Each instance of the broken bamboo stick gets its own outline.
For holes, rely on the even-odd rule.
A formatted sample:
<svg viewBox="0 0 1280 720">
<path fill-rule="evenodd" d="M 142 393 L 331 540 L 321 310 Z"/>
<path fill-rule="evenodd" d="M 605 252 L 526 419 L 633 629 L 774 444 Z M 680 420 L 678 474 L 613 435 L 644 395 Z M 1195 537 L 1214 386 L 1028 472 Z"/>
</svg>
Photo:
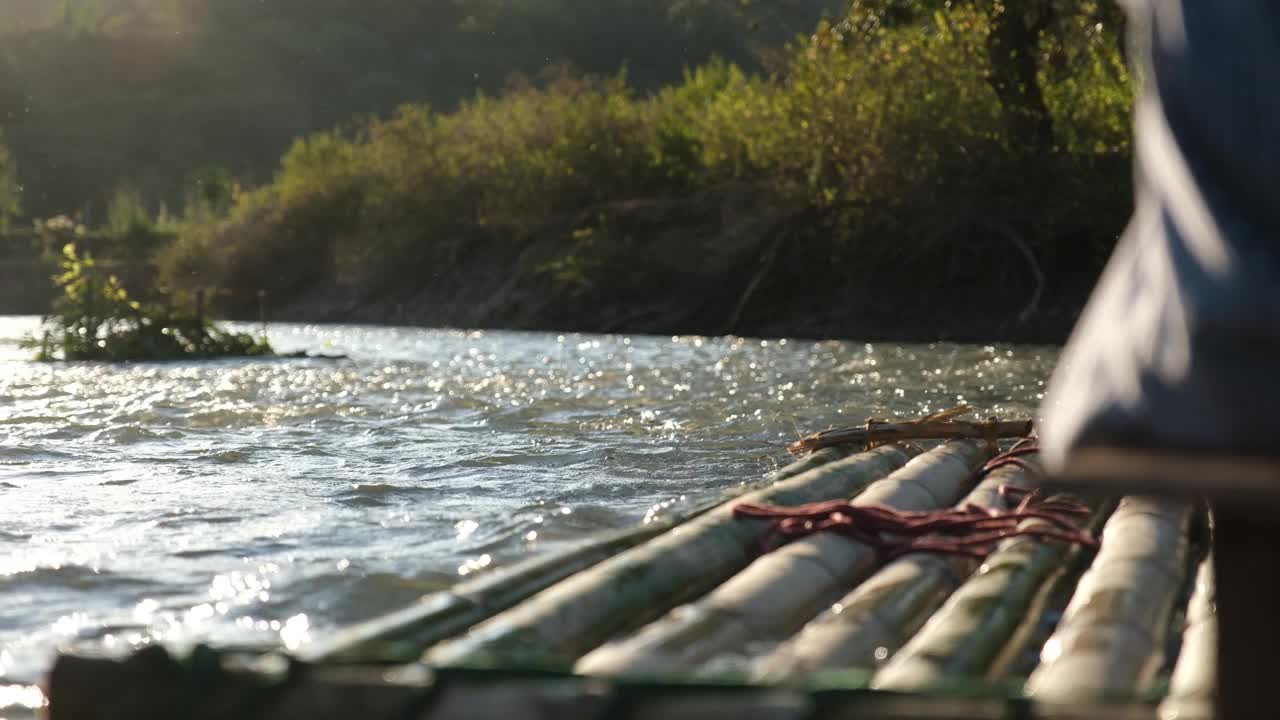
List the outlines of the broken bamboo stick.
<svg viewBox="0 0 1280 720">
<path fill-rule="evenodd" d="M 916 420 L 888 422 L 869 418 L 864 426 L 827 430 L 809 435 L 788 445 L 788 452 L 799 455 L 830 447 L 843 445 L 864 446 L 877 443 L 905 441 L 919 439 L 985 439 L 992 443 L 999 439 L 1028 437 L 1033 432 L 1033 420 L 1000 421 L 993 418 L 986 421 L 967 421 L 953 419 L 970 411 L 969 406 L 963 406 Z"/>
</svg>

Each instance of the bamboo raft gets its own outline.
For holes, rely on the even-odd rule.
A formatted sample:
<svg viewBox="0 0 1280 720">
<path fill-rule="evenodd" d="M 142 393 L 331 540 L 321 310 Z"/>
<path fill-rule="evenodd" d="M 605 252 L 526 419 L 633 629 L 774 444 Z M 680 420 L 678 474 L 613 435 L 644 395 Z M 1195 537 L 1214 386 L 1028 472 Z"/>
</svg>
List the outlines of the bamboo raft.
<svg viewBox="0 0 1280 720">
<path fill-rule="evenodd" d="M 531 718 L 857 718 L 869 720 L 1210 718 L 1216 686 L 1214 584 L 1209 558 L 1210 517 L 1202 505 L 1184 499 L 1084 498 L 1037 489 L 1041 481 L 1034 447 L 1001 453 L 1010 441 L 1030 434 L 1031 422 L 963 421 L 950 412 L 909 422 L 869 421 L 864 427 L 818 433 L 791 446 L 799 458 L 753 487 L 432 593 L 408 608 L 357 625 L 288 656 L 275 652 L 218 651 L 202 646 L 182 658 L 154 646 L 124 659 L 63 654 L 47 677 L 48 716 L 54 720 L 137 718 Z M 793 506 L 830 501 L 820 514 L 790 522 L 770 516 Z M 887 529 L 869 534 L 862 521 L 890 522 Z M 916 442 L 941 441 L 924 451 Z"/>
</svg>

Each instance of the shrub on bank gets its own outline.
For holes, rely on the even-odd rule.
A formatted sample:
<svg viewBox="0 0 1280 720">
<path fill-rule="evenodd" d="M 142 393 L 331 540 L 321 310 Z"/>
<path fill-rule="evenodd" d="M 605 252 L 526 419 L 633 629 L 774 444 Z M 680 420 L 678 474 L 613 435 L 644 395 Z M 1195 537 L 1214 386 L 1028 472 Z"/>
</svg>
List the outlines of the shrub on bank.
<svg viewBox="0 0 1280 720">
<path fill-rule="evenodd" d="M 20 209 L 19 202 L 20 190 L 16 176 L 16 167 L 11 155 L 2 142 L 4 137 L 0 136 L 0 232 L 7 229 L 11 218 L 17 215 Z"/>
<path fill-rule="evenodd" d="M 53 279 L 61 293 L 54 303 L 53 312 L 45 318 L 40 336 L 27 338 L 23 346 L 36 351 L 36 360 L 97 361 L 164 360 L 269 355 L 273 352 L 265 338 L 225 331 L 206 319 L 200 311 L 190 312 L 132 299 L 115 275 L 101 271 L 91 254 L 80 252 L 73 243 L 66 243 L 58 263 L 60 273 Z M 48 231 L 61 232 L 67 225 L 56 219 Z"/>
<path fill-rule="evenodd" d="M 920 2 L 898 15 L 861 15 L 859 2 L 847 22 L 824 26 L 788 48 L 775 74 L 753 76 L 726 62 L 713 62 L 687 72 L 683 82 L 642 98 L 629 89 L 624 78 L 578 78 L 565 73 L 513 87 L 502 96 L 480 96 L 448 114 L 412 104 L 354 134 L 332 131 L 301 139 L 286 153 L 273 183 L 240 196 L 228 213 L 188 225 L 162 257 L 162 274 L 172 286 L 218 285 L 245 299 L 262 287 L 281 300 L 317 281 L 335 280 L 369 291 L 414 279 L 403 270 L 448 261 L 437 248 L 479 227 L 514 237 L 539 223 L 596 205 L 744 184 L 763 189 L 775 200 L 769 206 L 808 210 L 827 230 L 816 261 L 856 256 L 866 262 L 889 261 L 975 227 L 1004 228 L 1050 255 L 1080 238 L 1105 247 L 1117 233 L 1126 213 L 1129 83 L 1114 29 L 1097 21 L 1110 16 L 1098 2 L 1062 6 L 1045 18 L 1025 19 L 997 3 L 939 4 Z M 1029 69 L 1036 79 L 1035 93 L 1000 79 Z M 1030 51 L 1009 49 L 1010 27 L 1030 37 Z M 608 274 L 608 263 L 585 263 L 590 272 Z M 1043 117 L 1026 120 L 1039 104 Z"/>
</svg>

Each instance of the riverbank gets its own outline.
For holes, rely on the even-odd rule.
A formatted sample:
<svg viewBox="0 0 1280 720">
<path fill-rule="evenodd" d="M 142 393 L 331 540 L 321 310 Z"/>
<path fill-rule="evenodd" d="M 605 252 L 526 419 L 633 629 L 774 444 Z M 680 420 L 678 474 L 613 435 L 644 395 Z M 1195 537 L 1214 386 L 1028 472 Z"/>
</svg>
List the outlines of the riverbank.
<svg viewBox="0 0 1280 720">
<path fill-rule="evenodd" d="M 1069 244 L 1057 255 L 1031 246 L 1010 227 L 957 222 L 955 232 L 923 246 L 873 253 L 815 254 L 830 231 L 822 214 L 768 208 L 759 192 L 742 187 L 694 194 L 680 199 L 636 201 L 597 207 L 539 225 L 516 237 L 479 227 L 432 246 L 431 255 L 405 259 L 399 272 L 371 291 L 327 279 L 301 285 L 293 295 L 270 298 L 269 316 L 274 320 L 585 332 L 835 338 L 865 340 L 1060 343 L 1066 338 L 1102 266 L 1106 244 L 1084 253 L 1084 243 Z M 247 320 L 257 319 L 256 297 L 248 291 L 226 298 L 230 315 Z M 583 225 L 601 229 L 573 244 L 564 239 Z"/>
<path fill-rule="evenodd" d="M 358 300 L 341 288 L 319 288 L 273 312 L 272 317 L 281 322 L 344 323 L 386 326 L 450 327 L 492 330 L 513 330 L 666 335 L 719 335 L 729 324 L 700 324 L 688 316 L 698 314 L 674 301 L 666 306 L 654 301 L 627 318 L 626 308 L 605 306 L 587 315 L 577 314 L 568 322 L 545 322 L 560 312 L 531 313 L 519 306 L 516 293 L 501 300 L 501 305 L 515 309 L 515 317 L 481 311 L 468 299 L 444 297 L 428 291 L 406 299 L 387 297 Z M 878 313 L 832 308 L 815 318 L 812 306 L 799 303 L 770 306 L 767 318 L 743 317 L 731 333 L 744 337 L 853 340 L 873 342 L 951 342 L 1037 344 L 1064 344 L 1078 316 L 1083 303 L 1058 306 L 1027 322 L 994 313 L 982 316 L 980 308 L 949 314 L 943 310 L 927 316 L 905 316 L 881 309 Z M 692 301 L 704 309 L 715 304 L 711 293 Z M 460 322 L 452 319 L 461 316 L 476 318 Z"/>
<path fill-rule="evenodd" d="M 769 207 L 767 191 L 740 186 L 692 194 L 679 198 L 642 200 L 598 206 L 541 223 L 522 232 L 472 226 L 442 242 L 422 244 L 429 252 L 403 258 L 396 271 L 371 288 L 339 281 L 327 273 L 304 274 L 291 283 L 270 284 L 282 259 L 262 263 L 240 288 L 216 296 L 222 315 L 251 322 L 261 319 L 257 288 L 268 287 L 267 316 L 277 321 L 669 335 L 725 335 L 912 341 L 1059 343 L 1066 339 L 1109 250 L 1106 241 L 1065 243 L 1060 254 L 1032 246 L 1011 227 L 974 220 L 954 223 L 954 232 L 914 247 L 889 246 L 875 252 L 816 255 L 814 248 L 829 247 L 830 219 L 822 214 Z M 2 261 L 19 280 L 0 291 L 0 314 L 46 313 L 54 293 L 46 278 L 53 272 L 28 242 L 14 242 Z M 153 267 L 135 257 L 108 264 L 129 287 L 145 294 L 157 283 Z"/>
</svg>

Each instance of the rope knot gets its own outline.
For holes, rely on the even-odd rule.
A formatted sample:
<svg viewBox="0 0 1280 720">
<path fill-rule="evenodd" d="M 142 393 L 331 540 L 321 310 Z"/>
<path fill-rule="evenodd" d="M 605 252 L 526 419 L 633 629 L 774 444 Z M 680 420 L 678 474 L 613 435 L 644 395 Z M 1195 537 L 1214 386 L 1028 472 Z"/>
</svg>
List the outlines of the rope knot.
<svg viewBox="0 0 1280 720">
<path fill-rule="evenodd" d="M 1041 490 L 1005 484 L 998 487 L 997 496 L 1014 507 L 1007 509 L 982 507 L 969 503 L 951 508 L 925 511 L 905 511 L 881 505 L 856 505 L 843 500 L 821 502 L 791 507 L 770 506 L 743 502 L 734 507 L 735 516 L 769 519 L 769 525 L 761 538 L 762 549 L 767 552 L 793 540 L 819 532 L 834 532 L 875 549 L 884 562 L 912 552 L 930 552 L 984 558 L 1003 540 L 1022 536 L 1095 548 L 1098 541 L 1080 525 L 1091 513 L 1089 506 L 1063 496 L 1045 497 Z M 978 473 L 980 477 L 1001 466 L 1016 465 L 1038 475 L 1039 469 L 1024 456 L 1039 451 L 1033 445 L 1015 449 L 992 458 Z"/>
<path fill-rule="evenodd" d="M 1045 498 L 1037 491 L 1007 485 L 1000 488 L 1000 495 L 1017 504 L 1013 509 L 1005 510 L 968 505 L 954 508 L 926 511 L 904 511 L 881 505 L 853 505 L 842 500 L 787 507 L 740 503 L 733 508 L 736 516 L 769 519 L 770 523 L 761 540 L 763 551 L 770 551 L 788 542 L 820 532 L 833 532 L 873 548 L 887 561 L 908 553 L 929 552 L 984 558 L 1004 539 L 1023 536 L 1096 548 L 1097 542 L 1078 522 L 1090 514 L 1088 506 L 1062 498 Z"/>
</svg>

